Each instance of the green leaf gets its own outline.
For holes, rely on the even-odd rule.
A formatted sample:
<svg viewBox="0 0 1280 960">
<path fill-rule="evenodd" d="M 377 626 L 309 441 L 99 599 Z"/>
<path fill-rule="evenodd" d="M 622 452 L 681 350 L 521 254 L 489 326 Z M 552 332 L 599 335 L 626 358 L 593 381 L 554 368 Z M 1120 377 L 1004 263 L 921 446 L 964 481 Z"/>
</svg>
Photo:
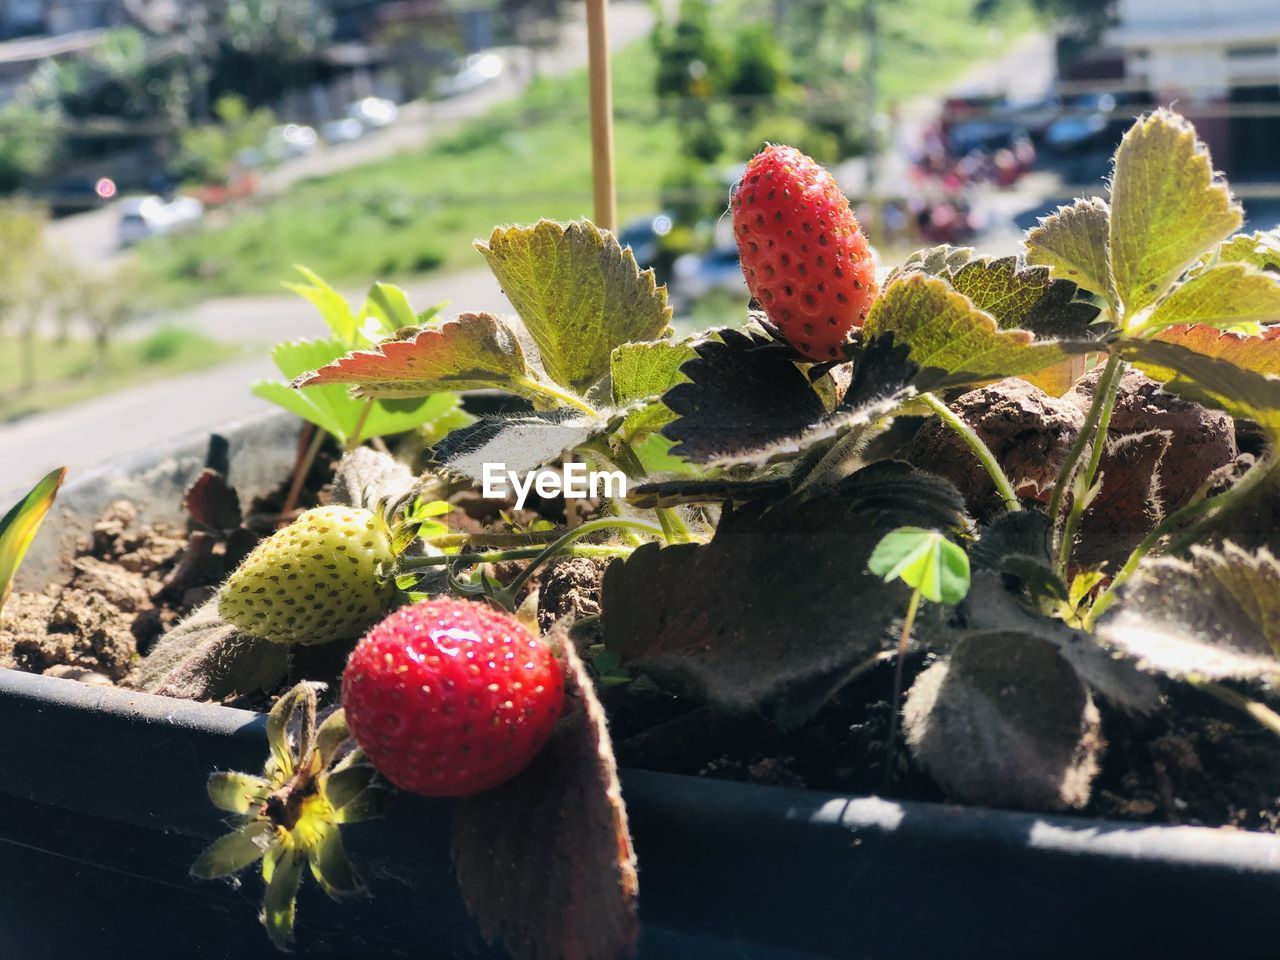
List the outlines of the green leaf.
<svg viewBox="0 0 1280 960">
<path fill-rule="evenodd" d="M 1154 308 L 1149 317 L 1134 333 L 1144 335 L 1178 324 L 1196 324 L 1242 334 L 1260 334 L 1263 325 L 1280 321 L 1280 276 L 1266 273 L 1240 263 L 1229 263 L 1214 267 L 1196 275 L 1178 286 Z"/>
<path fill-rule="evenodd" d="M 207 786 L 208 794 L 213 804 L 221 810 L 238 814 L 245 814 L 265 800 L 272 790 L 270 784 L 261 777 L 237 772 L 216 772 L 210 775 Z"/>
<path fill-rule="evenodd" d="M 612 351 L 610 364 L 614 404 L 620 407 L 644 400 L 655 401 L 628 415 L 620 431 L 624 439 L 637 440 L 660 429 L 676 416 L 660 400 L 662 394 L 672 387 L 688 379 L 681 371 L 682 365 L 698 356 L 691 341 L 675 342 L 664 340 L 648 342 L 623 344 Z"/>
<path fill-rule="evenodd" d="M 1280 563 L 1266 548 L 1252 553 L 1227 542 L 1220 551 L 1193 546 L 1190 561 L 1167 557 L 1145 559 L 1126 590 L 1123 606 L 1103 618 L 1098 633 L 1108 643 L 1136 658 L 1145 670 L 1173 677 L 1196 675 L 1213 680 L 1232 679 L 1280 682 Z"/>
<path fill-rule="evenodd" d="M 417 313 L 412 309 L 405 291 L 399 287 L 383 282 L 375 282 L 368 292 L 363 309 L 361 314 L 377 321 L 385 335 L 393 335 L 402 328 L 416 326 L 421 322 Z"/>
<path fill-rule="evenodd" d="M 1065 359 L 1069 354 L 1055 342 L 1035 342 L 1031 333 L 1024 330 L 1001 330 L 993 316 L 977 308 L 968 298 L 952 289 L 945 280 L 915 272 L 890 283 L 872 307 L 864 328 L 864 336 L 869 342 L 892 333 L 895 344 L 908 346 L 911 361 L 919 367 L 911 384 L 923 391 L 966 385 L 1032 373 Z"/>
<path fill-rule="evenodd" d="M 624 343 L 657 339 L 666 329 L 671 316 L 664 287 L 656 286 L 652 270 L 640 271 L 629 248 L 622 249 L 614 235 L 583 219 L 564 224 L 543 220 L 531 227 L 496 228 L 487 243 L 476 244 L 537 345 L 544 368 L 553 381 L 584 394 L 608 374 L 611 351 Z"/>
<path fill-rule="evenodd" d="M 1077 286 L 1072 280 L 1052 279 L 1050 270 L 1043 266 L 1028 266 L 1014 255 L 1000 258 L 984 258 L 972 260 L 959 269 L 944 275 L 955 289 L 966 296 L 980 309 L 992 315 L 1001 329 L 1023 329 L 1042 339 L 1086 339 L 1093 333 L 1090 328 L 1100 310 L 1091 303 L 1075 299 Z"/>
<path fill-rule="evenodd" d="M 1039 225 L 1028 232 L 1026 239 L 1026 259 L 1029 264 L 1047 266 L 1053 276 L 1072 281 L 1082 288 L 1109 300 L 1113 285 L 1108 253 L 1110 211 L 1105 201 L 1099 198 L 1077 199 L 1072 205 L 1059 207 L 1055 213 L 1040 220 Z"/>
<path fill-rule="evenodd" d="M 1225 183 L 1216 178 L 1207 148 L 1198 140 L 1193 126 L 1180 116 L 1162 108 L 1136 122 L 1125 135 L 1117 151 L 1111 189 L 1111 219 L 1109 227 L 1109 250 L 1116 289 L 1128 318 L 1161 298 L 1177 278 L 1210 248 L 1239 228 L 1244 216 Z"/>
<path fill-rule="evenodd" d="M 369 351 L 355 351 L 294 377 L 295 388 L 355 384 L 357 396 L 379 398 L 414 398 L 442 391 L 493 388 L 527 392 L 530 372 L 517 337 L 506 323 L 489 313 L 465 313 L 452 320 L 428 328 L 406 340 L 388 340 Z"/>
<path fill-rule="evenodd" d="M 234 831 L 219 838 L 203 851 L 191 867 L 192 876 L 203 879 L 211 879 L 232 875 L 262 858 L 274 832 L 274 826 L 267 820 L 253 820 Z"/>
<path fill-rule="evenodd" d="M 308 300 L 318 309 L 323 319 L 337 339 L 349 346 L 354 346 L 359 340 L 360 319 L 352 310 L 345 297 L 311 270 L 300 265 L 295 265 L 295 269 L 306 279 L 307 283 L 284 283 L 286 288 Z"/>
<path fill-rule="evenodd" d="M 281 950 L 285 950 L 293 942 L 297 893 L 308 858 L 301 849 L 286 850 L 276 861 L 270 873 L 263 902 L 261 919 L 273 943 Z"/>
<path fill-rule="evenodd" d="M 1251 234 L 1237 234 L 1223 243 L 1215 253 L 1219 263 L 1244 263 L 1259 270 L 1280 274 L 1280 229 L 1264 232 L 1255 232 Z"/>
<path fill-rule="evenodd" d="M 314 842 L 309 859 L 313 876 L 325 892 L 334 899 L 362 893 L 364 888 L 345 853 L 339 827 L 333 823 L 326 823 L 318 829 L 319 836 Z"/>
<path fill-rule="evenodd" d="M 964 598 L 969 588 L 969 561 L 965 552 L 937 531 L 914 527 L 901 527 L 887 534 L 879 541 L 868 561 L 868 570 L 888 582 L 899 579 L 931 601 L 955 604 Z"/>
<path fill-rule="evenodd" d="M 0 519 L 0 613 L 11 592 L 14 577 L 39 527 L 55 501 L 57 493 L 65 478 L 66 468 L 60 468 L 51 472 L 39 481 L 32 490 Z"/>
</svg>

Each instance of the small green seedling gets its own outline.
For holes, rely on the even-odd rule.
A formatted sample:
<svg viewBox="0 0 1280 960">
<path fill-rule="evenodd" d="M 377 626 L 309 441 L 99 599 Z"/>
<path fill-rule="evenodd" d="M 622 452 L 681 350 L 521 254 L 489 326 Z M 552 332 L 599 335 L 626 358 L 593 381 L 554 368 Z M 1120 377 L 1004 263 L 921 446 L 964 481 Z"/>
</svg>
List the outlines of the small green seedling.
<svg viewBox="0 0 1280 960">
<path fill-rule="evenodd" d="M 11 592 L 14 577 L 41 523 L 53 505 L 58 491 L 65 478 L 67 468 L 59 468 L 49 473 L 21 500 L 0 519 L 0 614 Z"/>
<path fill-rule="evenodd" d="M 886 779 L 891 777 L 902 686 L 904 661 L 915 618 L 922 598 L 936 603 L 957 604 L 967 595 L 970 584 L 970 561 L 964 550 L 937 531 L 914 527 L 901 527 L 884 536 L 874 549 L 868 561 L 869 571 L 889 582 L 900 580 L 913 590 L 903 622 L 897 653 L 889 734 L 887 740 Z"/>
</svg>

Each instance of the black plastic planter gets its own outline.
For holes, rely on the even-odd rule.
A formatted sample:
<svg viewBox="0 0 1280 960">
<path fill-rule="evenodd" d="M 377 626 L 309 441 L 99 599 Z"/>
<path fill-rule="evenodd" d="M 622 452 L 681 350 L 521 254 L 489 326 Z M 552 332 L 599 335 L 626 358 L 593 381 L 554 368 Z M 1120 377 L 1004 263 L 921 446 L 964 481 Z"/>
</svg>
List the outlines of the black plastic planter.
<svg viewBox="0 0 1280 960">
<path fill-rule="evenodd" d="M 759 787 L 628 770 L 622 779 L 640 857 L 644 958 L 1016 958 L 1246 958 L 1275 949 L 1274 910 L 1280 891 L 1280 837 L 1197 828 L 1141 826 Z M 211 769 L 258 769 L 266 753 L 262 715 L 0 670 L 0 958 L 234 958 L 270 956 L 271 948 L 255 918 L 259 886 L 190 881 L 186 870 L 202 846 L 220 832 L 219 818 L 203 793 Z M 387 818 L 350 828 L 350 852 L 371 885 L 372 898 L 338 907 L 306 884 L 299 905 L 299 956 L 365 959 L 385 957 L 458 958 L 501 956 L 479 943 L 454 886 L 448 854 L 449 804 L 403 796 Z M 176 517 L 179 491 L 201 465 L 204 443 L 111 464 L 67 487 L 24 574 L 28 584 L 55 574 L 59 531 L 84 525 L 114 496 L 133 493 L 151 518 Z M 277 480 L 293 452 L 291 425 L 275 418 L 231 428 L 233 481 L 249 490 Z"/>
</svg>

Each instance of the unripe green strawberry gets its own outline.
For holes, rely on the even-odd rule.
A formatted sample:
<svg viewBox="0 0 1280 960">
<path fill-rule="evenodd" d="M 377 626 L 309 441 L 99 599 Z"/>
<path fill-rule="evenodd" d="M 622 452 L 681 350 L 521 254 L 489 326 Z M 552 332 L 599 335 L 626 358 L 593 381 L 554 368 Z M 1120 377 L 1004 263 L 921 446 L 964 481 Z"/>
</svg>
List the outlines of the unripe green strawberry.
<svg viewBox="0 0 1280 960">
<path fill-rule="evenodd" d="M 379 575 L 379 566 L 389 567 L 394 559 L 391 532 L 383 519 L 369 510 L 329 505 L 304 512 L 294 522 L 259 544 L 235 571 L 222 589 L 218 607 L 222 618 L 247 634 L 280 643 L 319 644 L 356 637 L 385 614 L 395 598 L 395 584 Z"/>
<path fill-rule="evenodd" d="M 836 181 L 826 169 L 791 146 L 769 146 L 750 161 L 733 198 L 733 223 L 743 270 L 750 292 L 790 344 L 807 357 L 819 361 L 837 359 L 851 329 L 864 323 L 868 309 L 877 292 L 874 263 L 865 237 Z"/>
<path fill-rule="evenodd" d="M 370 630 L 352 652 L 343 676 L 342 701 L 349 732 L 373 764 L 396 787 L 429 796 L 464 796 L 494 787 L 517 775 L 543 747 L 562 712 L 565 674 L 549 648 L 512 616 L 476 601 L 437 598 L 401 608 Z"/>
</svg>

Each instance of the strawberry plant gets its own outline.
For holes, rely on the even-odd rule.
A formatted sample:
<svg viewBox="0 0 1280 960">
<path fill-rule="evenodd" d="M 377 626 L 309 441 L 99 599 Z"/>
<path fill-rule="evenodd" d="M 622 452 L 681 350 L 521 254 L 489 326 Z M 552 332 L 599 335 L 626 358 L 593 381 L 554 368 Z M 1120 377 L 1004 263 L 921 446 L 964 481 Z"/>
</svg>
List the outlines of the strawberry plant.
<svg viewBox="0 0 1280 960">
<path fill-rule="evenodd" d="M 12 589 L 13 581 L 32 540 L 53 504 L 66 474 L 65 467 L 48 474 L 0 519 L 0 615 Z"/>
<path fill-rule="evenodd" d="M 1163 109 L 1138 120 L 1119 146 L 1108 194 L 1066 205 L 1029 232 L 1021 255 L 993 258 L 950 246 L 919 251 L 877 281 L 864 239 L 830 175 L 792 148 L 771 147 L 750 163 L 731 203 L 744 272 L 759 307 L 740 326 L 674 339 L 664 292 L 609 233 L 586 221 L 499 228 L 479 247 L 517 313 L 417 319 L 384 287 L 358 320 L 315 280 L 306 293 L 339 319 L 326 354 L 287 367 L 295 397 L 329 397 L 343 413 L 483 388 L 521 397 L 526 411 L 458 427 L 433 444 L 420 474 L 368 449 L 353 449 L 339 465 L 336 504 L 310 511 L 261 545 L 230 578 L 206 629 L 289 645 L 332 642 L 341 653 L 374 622 L 345 663 L 342 702 L 352 765 L 412 792 L 457 797 L 452 850 L 464 898 L 484 933 L 517 956 L 624 957 L 636 939 L 636 867 L 596 676 L 611 703 L 639 704 L 656 689 L 720 718 L 751 717 L 780 731 L 800 729 L 858 679 L 898 653 L 883 772 L 893 780 L 899 713 L 906 756 L 954 800 L 1048 811 L 1086 807 L 1104 757 L 1103 716 L 1151 715 L 1174 684 L 1187 683 L 1280 732 L 1280 717 L 1262 701 L 1280 669 L 1274 529 L 1280 510 L 1280 244 L 1274 233 L 1239 234 L 1243 214 L 1187 121 Z M 601 496 L 588 517 L 451 532 L 435 521 L 496 461 L 519 473 L 571 460 L 621 468 L 633 482 L 627 494 Z M 312 855 L 273 799 L 283 790 L 316 794 L 335 757 L 304 717 L 288 754 L 233 807 L 256 849 L 269 851 L 267 927 L 286 940 L 297 877 L 278 867 Z M 587 584 L 560 609 L 592 611 L 537 635 L 535 608 L 566 556 Z M 347 442 L 368 436 L 372 420 L 323 423 Z M 337 837 L 331 810 L 307 836 Z M 310 686 L 286 695 L 305 705 L 317 695 Z"/>
</svg>

